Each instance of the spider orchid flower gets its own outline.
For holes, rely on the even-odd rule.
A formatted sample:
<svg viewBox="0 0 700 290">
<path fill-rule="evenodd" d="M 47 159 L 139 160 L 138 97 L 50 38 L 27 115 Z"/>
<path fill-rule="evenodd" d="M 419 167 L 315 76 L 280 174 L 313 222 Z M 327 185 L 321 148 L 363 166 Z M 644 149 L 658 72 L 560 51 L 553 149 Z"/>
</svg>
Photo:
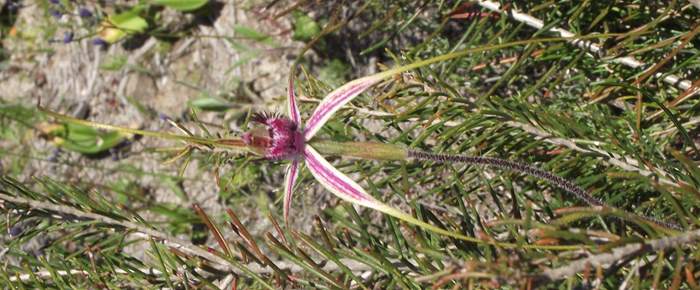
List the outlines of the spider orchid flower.
<svg viewBox="0 0 700 290">
<path fill-rule="evenodd" d="M 251 121 L 265 125 L 268 132 L 250 132 L 243 135 L 243 142 L 252 150 L 268 159 L 275 160 L 287 159 L 291 160 L 286 170 L 284 189 L 283 214 L 285 221 L 288 222 L 293 194 L 293 189 L 298 177 L 302 164 L 306 164 L 312 174 L 323 186 L 341 199 L 390 214 L 396 216 L 409 216 L 382 203 L 369 194 L 358 184 L 333 166 L 308 143 L 337 110 L 363 92 L 383 79 L 385 75 L 374 75 L 352 81 L 338 88 L 326 96 L 303 126 L 297 103 L 297 98 L 294 91 L 294 83 L 291 77 L 288 85 L 287 106 L 288 117 L 280 114 L 256 114 Z"/>
<path fill-rule="evenodd" d="M 286 170 L 284 189 L 283 213 L 286 224 L 288 224 L 293 191 L 303 162 L 317 181 L 327 189 L 340 198 L 355 204 L 373 209 L 428 230 L 458 239 L 479 243 L 493 243 L 446 230 L 427 223 L 397 209 L 383 203 L 368 193 L 357 183 L 330 164 L 309 142 L 336 111 L 360 94 L 380 81 L 400 72 L 434 62 L 441 58 L 436 58 L 397 68 L 373 75 L 354 80 L 334 90 L 325 97 L 302 127 L 294 88 L 293 77 L 289 79 L 287 102 L 288 117 L 277 114 L 256 114 L 252 120 L 267 127 L 267 133 L 250 132 L 243 135 L 243 143 L 252 151 L 272 160 L 290 159 L 291 161 Z M 382 150 L 382 145 L 372 144 L 365 144 L 370 151 L 375 150 L 380 154 L 394 157 L 401 156 L 398 160 L 405 159 L 407 153 L 394 150 Z"/>
<path fill-rule="evenodd" d="M 252 131 L 242 135 L 242 141 L 248 149 L 268 159 L 275 160 L 289 159 L 291 161 L 286 170 L 284 189 L 283 214 L 285 223 L 289 224 L 289 216 L 294 188 L 303 162 L 317 181 L 328 190 L 340 198 L 355 204 L 373 209 L 433 232 L 459 239 L 476 243 L 497 244 L 514 248 L 515 244 L 487 241 L 443 229 L 420 220 L 400 210 L 385 204 L 366 192 L 361 186 L 328 162 L 317 150 L 313 148 L 310 141 L 334 113 L 357 96 L 382 80 L 400 72 L 434 62 L 441 58 L 434 58 L 429 60 L 397 68 L 373 75 L 354 80 L 334 90 L 324 98 L 303 126 L 298 108 L 293 79 L 290 77 L 288 85 L 287 108 L 288 117 L 277 114 L 256 114 L 251 121 L 264 125 L 268 132 L 258 132 Z M 408 152 L 401 149 L 397 150 L 383 150 L 381 145 L 366 143 L 368 151 L 374 151 L 380 155 L 386 155 L 387 159 L 404 160 L 409 157 Z"/>
</svg>

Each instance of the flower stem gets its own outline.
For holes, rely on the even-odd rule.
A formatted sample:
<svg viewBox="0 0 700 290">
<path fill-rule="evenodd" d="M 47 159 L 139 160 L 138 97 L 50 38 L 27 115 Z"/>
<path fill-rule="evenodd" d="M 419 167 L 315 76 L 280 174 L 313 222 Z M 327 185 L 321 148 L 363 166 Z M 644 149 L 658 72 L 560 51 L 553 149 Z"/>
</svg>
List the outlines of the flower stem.
<svg viewBox="0 0 700 290">
<path fill-rule="evenodd" d="M 584 189 L 570 181 L 546 171 L 527 164 L 498 158 L 488 157 L 459 155 L 443 154 L 412 150 L 407 150 L 407 155 L 409 159 L 428 161 L 432 161 L 442 163 L 460 163 L 476 165 L 481 165 L 514 171 L 522 173 L 542 179 L 559 188 L 573 195 L 591 206 L 603 208 L 621 212 L 664 227 L 677 230 L 682 230 L 680 226 L 674 223 L 665 222 L 655 218 L 632 213 L 613 207 L 594 197 Z"/>
<path fill-rule="evenodd" d="M 408 157 L 408 151 L 404 148 L 398 145 L 373 142 L 337 142 L 326 140 L 315 140 L 310 142 L 310 145 L 324 155 L 337 155 L 365 159 L 389 161 L 390 160 L 406 160 Z"/>
</svg>

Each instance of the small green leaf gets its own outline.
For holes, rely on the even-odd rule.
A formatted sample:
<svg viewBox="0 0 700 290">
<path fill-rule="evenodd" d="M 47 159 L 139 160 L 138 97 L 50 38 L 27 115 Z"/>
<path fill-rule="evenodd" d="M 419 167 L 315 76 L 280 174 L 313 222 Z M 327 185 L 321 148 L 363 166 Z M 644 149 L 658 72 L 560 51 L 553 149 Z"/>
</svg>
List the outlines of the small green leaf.
<svg viewBox="0 0 700 290">
<path fill-rule="evenodd" d="M 111 16 L 108 18 L 109 22 L 117 28 L 121 29 L 128 33 L 139 33 L 144 31 L 148 26 L 148 24 L 146 20 L 138 15 L 141 10 L 136 8 L 126 12 Z"/>
<path fill-rule="evenodd" d="M 98 154 L 114 147 L 126 140 L 126 136 L 120 132 L 114 131 L 101 131 L 88 126 L 72 123 L 67 123 L 61 127 L 55 127 L 49 132 L 56 137 L 53 140 L 54 144 L 68 150 L 84 154 Z"/>
<path fill-rule="evenodd" d="M 293 21 L 294 31 L 292 38 L 295 40 L 306 41 L 310 40 L 321 32 L 321 28 L 319 24 L 307 15 L 299 12 L 300 13 L 294 13 L 293 17 L 294 17 Z"/>
<path fill-rule="evenodd" d="M 160 5 L 164 6 L 180 11 L 186 12 L 195 10 L 203 6 L 208 3 L 208 0 L 153 0 L 152 3 L 156 5 Z"/>
<path fill-rule="evenodd" d="M 348 65 L 338 59 L 333 59 L 327 63 L 320 69 L 318 79 L 322 81 L 332 87 L 338 87 L 346 82 L 346 76 L 350 70 Z"/>
<path fill-rule="evenodd" d="M 258 171 L 258 167 L 254 166 L 246 166 L 237 171 L 232 174 L 231 178 L 230 185 L 233 189 L 237 189 L 255 182 L 259 179 L 258 176 L 259 172 Z"/>
<path fill-rule="evenodd" d="M 105 22 L 99 30 L 98 34 L 102 40 L 106 41 L 108 43 L 115 43 L 127 36 L 127 33 L 123 30 L 113 27 L 113 25 L 108 23 L 109 22 Z"/>
<path fill-rule="evenodd" d="M 100 69 L 108 71 L 115 71 L 119 70 L 124 67 L 126 63 L 128 58 L 126 56 L 122 55 L 116 55 L 112 56 L 108 56 L 100 65 Z"/>
<path fill-rule="evenodd" d="M 148 27 L 147 21 L 143 18 L 139 16 L 140 12 L 143 10 L 143 6 L 137 6 L 128 11 L 114 15 L 109 16 L 106 20 L 101 23 L 98 29 L 98 34 L 101 39 L 109 43 L 115 43 L 130 34 L 141 33 Z"/>
<path fill-rule="evenodd" d="M 233 29 L 237 36 L 249 39 L 268 45 L 275 45 L 275 43 L 270 35 L 260 32 L 251 27 L 240 25 L 234 25 Z"/>
<path fill-rule="evenodd" d="M 203 110 L 208 111 L 224 111 L 232 107 L 232 105 L 224 100 L 218 98 L 212 97 L 204 97 L 198 98 L 190 101 L 189 106 Z"/>
</svg>

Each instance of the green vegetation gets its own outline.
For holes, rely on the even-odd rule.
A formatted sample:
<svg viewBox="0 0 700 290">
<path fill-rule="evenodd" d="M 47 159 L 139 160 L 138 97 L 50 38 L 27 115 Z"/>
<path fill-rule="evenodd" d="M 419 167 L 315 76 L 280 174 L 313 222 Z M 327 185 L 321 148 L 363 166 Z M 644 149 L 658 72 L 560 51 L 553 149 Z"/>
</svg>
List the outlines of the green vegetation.
<svg viewBox="0 0 700 290">
<path fill-rule="evenodd" d="M 107 55 L 100 62 L 86 63 L 104 76 L 137 76 L 136 90 L 120 93 L 119 80 L 90 97 L 115 99 L 116 106 L 88 99 L 95 112 L 79 115 L 70 106 L 80 97 L 56 90 L 55 97 L 42 97 L 41 107 L 99 123 L 139 129 L 118 129 L 43 113 L 35 107 L 45 90 L 38 84 L 22 99 L 1 91 L 0 116 L 0 215 L 1 288 L 82 288 L 273 289 L 282 288 L 425 289 L 493 288 L 498 289 L 698 289 L 700 281 L 700 192 L 698 99 L 700 8 L 685 2 L 626 1 L 613 3 L 589 1 L 509 4 L 497 11 L 488 2 L 375 0 L 358 3 L 302 1 L 236 2 L 235 6 L 255 21 L 223 22 L 232 3 L 169 0 L 144 2 L 133 7 L 63 1 L 42 3 L 47 23 L 56 22 L 59 28 L 37 25 L 31 35 L 15 14 L 2 11 L 3 63 L 0 74 L 8 77 L 27 60 L 19 55 L 61 52 L 60 45 L 87 45 Z M 339 199 L 322 186 L 308 169 L 300 170 L 288 222 L 283 219 L 284 172 L 289 160 L 267 160 L 245 139 L 269 132 L 255 124 L 255 111 L 284 111 L 288 72 L 293 72 L 302 117 L 305 121 L 328 93 L 354 79 L 440 56 L 441 61 L 388 75 L 334 114 L 310 144 L 373 197 L 451 235 Z M 594 207 L 538 177 L 497 168 L 413 159 L 399 149 L 498 158 L 529 164 L 571 181 L 605 204 Z M 244 77 L 251 70 L 255 79 L 273 75 L 260 64 L 279 51 L 298 58 L 298 67 L 277 67 L 276 94 L 264 95 L 262 85 Z M 187 49 L 202 59 L 214 58 L 218 48 L 226 50 L 226 69 L 209 75 L 217 61 L 201 66 L 178 62 Z M 64 28 L 81 35 L 64 42 L 36 41 L 37 30 L 54 38 Z M 170 79 L 179 89 L 142 95 L 151 80 L 159 90 Z M 91 21 L 74 21 L 81 6 L 91 7 Z M 89 40 L 111 29 L 113 33 L 100 48 Z M 144 121 L 138 124 L 117 117 L 130 111 Z M 638 217 L 673 223 L 680 231 Z M 143 38 L 156 42 L 152 49 L 143 51 Z M 32 43 L 31 50 L 16 50 L 16 43 Z M 57 20 L 50 12 L 60 6 L 63 17 Z M 175 102 L 176 113 L 162 113 Z"/>
</svg>

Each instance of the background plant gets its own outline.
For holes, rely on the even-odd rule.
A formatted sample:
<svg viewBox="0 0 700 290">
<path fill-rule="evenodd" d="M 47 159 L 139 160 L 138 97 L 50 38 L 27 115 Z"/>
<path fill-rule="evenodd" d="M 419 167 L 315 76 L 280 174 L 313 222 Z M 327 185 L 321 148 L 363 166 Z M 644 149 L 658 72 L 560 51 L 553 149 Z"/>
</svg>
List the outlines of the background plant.
<svg viewBox="0 0 700 290">
<path fill-rule="evenodd" d="M 247 288 L 292 286 L 335 288 L 367 287 L 394 288 L 457 287 L 474 283 L 483 287 L 532 286 L 563 288 L 579 285 L 609 288 L 697 288 L 697 207 L 696 91 L 698 63 L 696 38 L 698 9 L 684 2 L 554 3 L 516 3 L 507 7 L 545 21 L 543 29 L 535 29 L 504 14 L 479 9 L 477 4 L 464 2 L 367 1 L 363 4 L 273 3 L 271 15 L 292 20 L 290 28 L 306 27 L 311 20 L 328 31 L 305 61 L 301 80 L 302 112 L 307 115 L 340 78 L 350 79 L 377 70 L 466 48 L 555 35 L 548 30 L 559 26 L 578 35 L 609 34 L 606 38 L 590 40 L 605 50 L 593 54 L 575 44 L 542 43 L 492 50 L 404 73 L 366 93 L 336 115 L 321 132 L 324 137 L 340 141 L 379 141 L 427 151 L 480 155 L 527 161 L 576 182 L 605 202 L 636 213 L 679 222 L 688 230 L 679 240 L 661 240 L 661 236 L 674 236 L 640 225 L 622 222 L 595 208 L 589 208 L 537 179 L 507 172 L 453 164 L 382 162 L 342 159 L 333 162 L 376 197 L 433 224 L 473 236 L 523 243 L 590 246 L 586 252 L 558 252 L 527 248 L 508 249 L 474 245 L 427 232 L 382 215 L 328 199 L 303 171 L 296 200 L 298 216 L 290 227 L 274 226 L 281 215 L 281 166 L 202 146 L 190 149 L 177 142 L 154 144 L 139 139 L 124 152 L 127 158 L 114 163 L 72 155 L 52 159 L 54 144 L 37 137 L 42 119 L 31 109 L 35 99 L 3 101 L 3 167 L 4 263 L 0 277 L 8 285 L 61 287 L 99 285 L 107 287 L 230 287 L 231 281 Z M 221 110 L 172 117 L 196 136 L 236 135 L 244 131 L 252 109 L 280 104 L 282 98 L 256 99 L 243 84 L 232 94 L 213 94 L 210 87 L 191 97 L 192 108 Z M 31 173 L 32 159 L 45 159 L 44 166 L 85 166 L 116 178 L 102 180 L 63 175 L 50 179 Z M 213 170 L 218 190 L 209 193 L 219 206 L 194 207 L 206 199 L 181 186 Z M 224 38 L 240 47 L 289 38 L 238 28 L 248 34 L 244 39 Z M 146 105 L 141 110 L 152 128 L 186 134 L 157 118 Z M 153 171 L 140 167 L 139 157 L 177 161 Z M 169 200 L 141 183 L 152 178 L 169 193 Z M 628 55 L 648 65 L 634 69 L 614 59 Z M 686 89 L 663 81 L 670 73 L 690 82 Z M 614 261 L 600 258 L 614 247 Z M 120 66 L 138 70 L 146 62 Z M 123 103 L 138 108 L 139 100 Z M 251 14 L 263 7 L 249 5 Z M 67 112 L 59 103 L 51 108 Z M 297 36 L 309 42 L 314 36 Z M 248 62 L 260 56 L 249 53 Z M 635 250 L 645 242 L 645 250 Z"/>
</svg>

